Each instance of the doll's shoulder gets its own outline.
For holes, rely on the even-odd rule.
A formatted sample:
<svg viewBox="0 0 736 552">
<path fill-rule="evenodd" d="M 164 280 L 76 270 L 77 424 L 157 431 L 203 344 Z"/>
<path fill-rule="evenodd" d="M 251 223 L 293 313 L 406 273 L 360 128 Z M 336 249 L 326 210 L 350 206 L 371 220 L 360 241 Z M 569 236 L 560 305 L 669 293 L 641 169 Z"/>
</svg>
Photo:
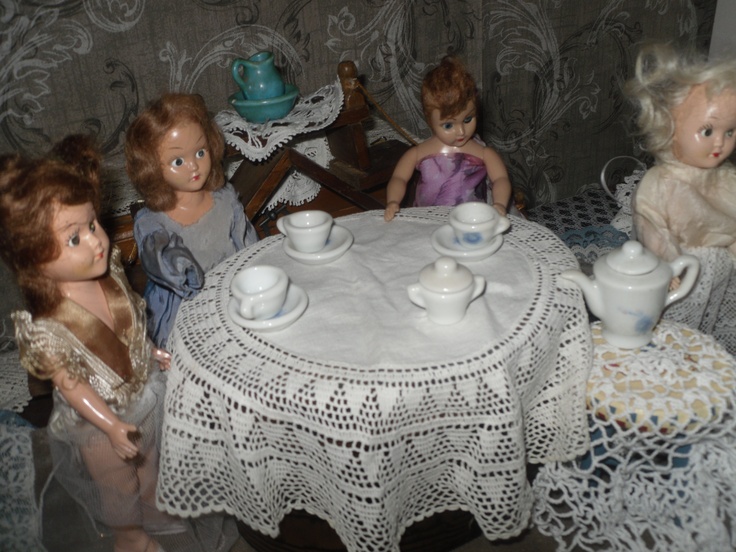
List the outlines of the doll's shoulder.
<svg viewBox="0 0 736 552">
<path fill-rule="evenodd" d="M 50 379 L 61 369 L 77 368 L 76 372 L 82 370 L 83 364 L 75 351 L 73 337 L 64 325 L 51 318 L 41 317 L 34 318 L 28 311 L 18 311 L 11 314 L 15 327 L 15 336 L 20 352 L 20 363 L 31 374 L 40 379 Z"/>
<path fill-rule="evenodd" d="M 227 180 L 224 185 L 220 188 L 212 192 L 214 197 L 223 199 L 227 201 L 239 200 L 238 194 L 232 184 Z"/>
<path fill-rule="evenodd" d="M 153 211 L 144 206 L 136 215 L 133 228 L 136 241 L 141 242 L 147 236 L 159 231 L 163 230 L 169 233 L 173 232 L 177 226 L 175 222 L 166 214 L 160 211 Z"/>
</svg>

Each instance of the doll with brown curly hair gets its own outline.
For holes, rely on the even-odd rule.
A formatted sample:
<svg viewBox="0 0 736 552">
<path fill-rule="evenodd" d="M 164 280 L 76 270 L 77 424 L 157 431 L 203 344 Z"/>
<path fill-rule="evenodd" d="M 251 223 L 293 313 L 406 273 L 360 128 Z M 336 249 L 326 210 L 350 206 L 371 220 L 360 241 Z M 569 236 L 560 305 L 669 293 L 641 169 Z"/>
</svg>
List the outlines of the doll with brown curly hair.
<svg viewBox="0 0 736 552">
<path fill-rule="evenodd" d="M 164 95 L 145 109 L 134 121 L 127 132 L 125 149 L 127 173 L 146 204 L 135 216 L 134 234 L 143 268 L 149 279 L 143 296 L 148 306 L 150 336 L 158 346 L 164 347 L 171 330 L 181 301 L 196 295 L 203 288 L 205 272 L 244 247 L 257 241 L 256 230 L 245 217 L 244 210 L 233 187 L 225 180 L 222 162 L 224 154 L 224 140 L 221 132 L 209 115 L 203 100 L 199 95 L 170 93 Z"/>
<path fill-rule="evenodd" d="M 452 56 L 445 56 L 439 65 L 427 74 L 423 80 L 421 96 L 424 115 L 432 131 L 432 136 L 425 141 L 407 150 L 398 162 L 387 187 L 387 204 L 384 216 L 386 221 L 392 220 L 398 211 L 406 193 L 408 184 L 416 170 L 419 174 L 415 192 L 414 206 L 455 205 L 469 201 L 490 201 L 501 215 L 505 216 L 511 195 L 511 185 L 505 165 L 498 153 L 486 145 L 476 136 L 478 96 L 475 81 L 460 60 Z"/>
<path fill-rule="evenodd" d="M 120 260 L 120 251 L 111 245 L 97 218 L 100 183 L 100 158 L 87 138 L 73 135 L 58 144 L 49 158 L 28 159 L 16 154 L 0 157 L 0 255 L 15 274 L 28 310 L 13 313 L 22 364 L 33 376 L 54 381 L 54 407 L 47 429 L 57 477 L 68 492 L 98 520 L 113 528 L 116 551 L 152 552 L 160 549 L 152 534 L 180 527 L 179 522 L 155 509 L 155 488 L 158 460 L 156 434 L 166 381 L 152 358 L 168 369 L 170 354 L 155 348 L 146 336 L 144 301 L 129 288 Z"/>
</svg>

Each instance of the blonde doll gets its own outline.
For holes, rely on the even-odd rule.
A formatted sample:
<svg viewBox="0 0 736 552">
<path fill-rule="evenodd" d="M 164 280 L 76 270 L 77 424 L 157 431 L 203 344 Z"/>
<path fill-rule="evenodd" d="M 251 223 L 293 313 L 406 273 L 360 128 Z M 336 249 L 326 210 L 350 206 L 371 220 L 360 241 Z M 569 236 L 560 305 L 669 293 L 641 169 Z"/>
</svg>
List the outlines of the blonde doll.
<svg viewBox="0 0 736 552">
<path fill-rule="evenodd" d="M 0 254 L 15 274 L 28 310 L 13 313 L 22 364 L 32 375 L 54 381 L 54 408 L 47 428 L 57 477 L 69 493 L 97 519 L 114 529 L 116 551 L 152 552 L 160 549 L 152 534 L 180 530 L 180 523 L 155 509 L 155 487 L 158 461 L 156 439 L 165 382 L 152 357 L 167 369 L 171 357 L 164 351 L 154 348 L 146 337 L 143 301 L 130 288 L 122 270 L 120 251 L 112 247 L 96 216 L 99 199 L 99 158 L 86 138 L 69 137 L 56 146 L 53 157 L 37 160 L 11 155 L 0 158 Z"/>
<path fill-rule="evenodd" d="M 646 247 L 666 261 L 671 261 L 683 253 L 695 254 L 700 260 L 701 268 L 697 283 L 690 296 L 668 309 L 664 316 L 715 336 L 732 354 L 736 354 L 736 271 L 734 265 L 736 250 L 736 168 L 727 160 L 736 146 L 736 60 L 713 61 L 685 56 L 665 45 L 653 45 L 642 50 L 637 61 L 635 78 L 627 85 L 627 91 L 638 109 L 637 123 L 646 148 L 655 158 L 655 165 L 646 172 L 635 192 L 632 204 L 635 236 Z M 680 285 L 676 279 L 672 287 Z"/>
<path fill-rule="evenodd" d="M 671 261 L 682 253 L 683 248 L 706 247 L 724 247 L 736 254 L 736 170 L 728 160 L 736 144 L 736 61 L 710 63 L 703 59 L 686 58 L 667 46 L 651 46 L 641 52 L 637 61 L 636 76 L 627 86 L 627 91 L 637 106 L 639 132 L 643 135 L 645 148 L 655 157 L 656 163 L 644 176 L 636 191 L 633 202 L 633 215 L 637 238 L 648 248 L 663 259 Z"/>
<path fill-rule="evenodd" d="M 414 206 L 453 205 L 469 201 L 489 201 L 488 178 L 491 184 L 491 202 L 501 215 L 506 215 L 511 193 L 511 187 L 506 168 L 500 156 L 491 148 L 486 146 L 476 135 L 478 98 L 475 82 L 462 63 L 456 57 L 446 56 L 437 67 L 428 73 L 423 81 L 421 96 L 424 115 L 432 131 L 432 136 L 420 144 L 409 149 L 400 159 L 387 186 L 387 204 L 384 216 L 386 221 L 392 220 L 398 211 L 406 193 L 408 184 L 416 170 L 420 173 L 415 192 Z"/>
<path fill-rule="evenodd" d="M 224 140 L 218 127 L 210 117 L 201 96 L 188 94 L 166 94 L 152 104 L 134 120 L 126 135 L 126 166 L 129 177 L 145 202 L 145 207 L 137 213 L 134 223 L 134 233 L 142 266 L 149 280 L 143 295 L 148 306 L 150 336 L 158 346 L 164 346 L 171 330 L 181 301 L 196 295 L 204 285 L 204 274 L 224 259 L 257 240 L 256 230 L 245 217 L 243 208 L 234 189 L 225 179 L 223 170 Z"/>
</svg>

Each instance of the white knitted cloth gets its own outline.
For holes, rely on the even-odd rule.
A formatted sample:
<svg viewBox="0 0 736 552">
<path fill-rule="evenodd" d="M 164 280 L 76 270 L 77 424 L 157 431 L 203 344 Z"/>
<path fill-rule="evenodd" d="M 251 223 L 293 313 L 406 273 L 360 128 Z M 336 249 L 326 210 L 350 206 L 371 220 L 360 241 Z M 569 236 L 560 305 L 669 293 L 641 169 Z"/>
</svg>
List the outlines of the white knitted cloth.
<svg viewBox="0 0 736 552">
<path fill-rule="evenodd" d="M 324 134 L 312 137 L 306 141 L 291 143 L 298 135 L 310 133 L 324 129 L 332 123 L 341 112 L 343 100 L 343 92 L 338 79 L 334 84 L 325 86 L 305 97 L 299 97 L 292 111 L 281 119 L 260 124 L 247 122 L 235 111 L 222 111 L 216 115 L 215 120 L 222 130 L 226 141 L 251 161 L 259 162 L 268 159 L 276 150 L 288 144 L 322 166 L 326 166 L 332 157 Z M 315 181 L 296 171 L 292 171 L 279 188 L 268 206 L 272 207 L 282 202 L 292 205 L 298 205 L 312 200 L 318 194 L 320 187 Z M 240 163 L 236 163 L 228 167 L 228 177 L 233 175 Z"/>
<path fill-rule="evenodd" d="M 526 463 L 569 459 L 587 449 L 589 435 L 585 415 L 585 385 L 592 355 L 588 320 L 580 291 L 556 287 L 560 271 L 578 266 L 574 256 L 554 234 L 535 223 L 515 218 L 501 248 L 488 259 L 464 264 L 487 279 L 487 292 L 471 304 L 463 321 L 451 326 L 438 326 L 427 319 L 426 312 L 410 302 L 406 290 L 425 265 L 439 258 L 430 242 L 431 233 L 447 221 L 448 207 L 404 209 L 394 221 L 385 224 L 381 210 L 336 219 L 356 237 L 351 250 L 330 265 L 306 266 L 285 255 L 281 235 L 267 238 L 226 260 L 206 275 L 206 287 L 197 297 L 182 304 L 170 342 L 173 360 L 168 382 L 158 492 L 159 506 L 184 517 L 224 508 L 255 529 L 275 537 L 284 514 L 300 508 L 329 521 L 349 551 L 398 552 L 402 532 L 413 523 L 442 510 L 470 510 L 488 539 L 514 537 L 528 524 L 533 499 L 526 478 Z M 309 296 L 309 308 L 292 326 L 274 333 L 255 333 L 235 325 L 226 313 L 230 281 L 245 265 L 280 265 Z"/>
<path fill-rule="evenodd" d="M 600 322 L 593 324 L 594 361 L 588 387 L 592 450 L 574 462 L 551 463 L 542 467 L 534 482 L 535 504 L 534 521 L 542 533 L 553 536 L 559 544 L 558 551 L 574 550 L 601 551 L 722 552 L 736 548 L 736 538 L 728 529 L 736 515 L 736 422 L 733 414 L 736 395 L 736 364 L 731 356 L 709 336 L 675 323 L 662 320 L 655 330 L 653 344 L 635 350 L 622 350 L 611 346 L 602 338 Z"/>
</svg>

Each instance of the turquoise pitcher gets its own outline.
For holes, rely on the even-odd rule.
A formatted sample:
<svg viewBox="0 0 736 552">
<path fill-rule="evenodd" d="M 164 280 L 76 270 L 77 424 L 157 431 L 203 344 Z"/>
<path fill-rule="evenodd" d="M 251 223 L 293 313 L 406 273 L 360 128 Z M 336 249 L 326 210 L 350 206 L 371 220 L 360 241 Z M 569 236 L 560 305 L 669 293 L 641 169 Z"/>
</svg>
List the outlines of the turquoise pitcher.
<svg viewBox="0 0 736 552">
<path fill-rule="evenodd" d="M 263 51 L 255 54 L 248 59 L 237 58 L 232 63 L 231 69 L 233 78 L 241 89 L 245 100 L 262 100 L 282 96 L 285 92 L 285 86 L 281 76 L 274 64 L 274 58 L 272 52 Z"/>
</svg>

